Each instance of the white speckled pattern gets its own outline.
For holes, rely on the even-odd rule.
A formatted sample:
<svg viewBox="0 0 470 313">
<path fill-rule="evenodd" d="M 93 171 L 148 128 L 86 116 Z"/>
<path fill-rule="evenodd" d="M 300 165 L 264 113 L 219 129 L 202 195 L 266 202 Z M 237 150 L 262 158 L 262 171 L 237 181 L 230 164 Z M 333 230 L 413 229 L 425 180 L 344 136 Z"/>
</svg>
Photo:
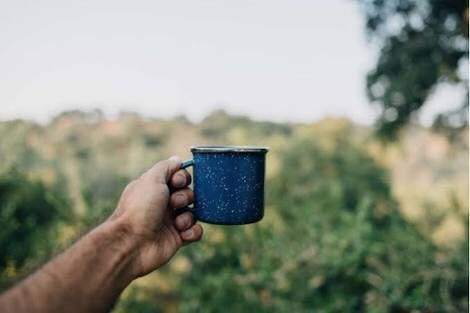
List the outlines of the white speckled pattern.
<svg viewBox="0 0 470 313">
<path fill-rule="evenodd" d="M 198 219 L 209 223 L 222 224 L 242 224 L 251 223 L 260 220 L 264 213 L 264 186 L 265 164 L 265 152 L 255 153 L 251 152 L 224 152 L 202 153 L 194 152 L 194 168 L 195 214 Z"/>
</svg>

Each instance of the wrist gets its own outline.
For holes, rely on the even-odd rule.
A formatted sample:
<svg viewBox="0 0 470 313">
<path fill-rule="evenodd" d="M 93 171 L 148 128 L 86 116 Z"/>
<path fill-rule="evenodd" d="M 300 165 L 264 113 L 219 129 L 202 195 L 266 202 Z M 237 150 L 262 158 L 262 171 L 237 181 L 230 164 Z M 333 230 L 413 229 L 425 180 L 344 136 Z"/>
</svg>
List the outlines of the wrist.
<svg viewBox="0 0 470 313">
<path fill-rule="evenodd" d="M 107 250 L 112 254 L 110 257 L 110 261 L 114 263 L 114 266 L 125 283 L 129 284 L 133 280 L 138 277 L 137 271 L 135 270 L 136 266 L 136 262 L 138 259 L 138 241 L 132 233 L 128 224 L 121 219 L 115 219 L 111 220 L 107 220 L 97 228 L 97 230 L 103 238 L 106 238 L 107 246 Z"/>
</svg>

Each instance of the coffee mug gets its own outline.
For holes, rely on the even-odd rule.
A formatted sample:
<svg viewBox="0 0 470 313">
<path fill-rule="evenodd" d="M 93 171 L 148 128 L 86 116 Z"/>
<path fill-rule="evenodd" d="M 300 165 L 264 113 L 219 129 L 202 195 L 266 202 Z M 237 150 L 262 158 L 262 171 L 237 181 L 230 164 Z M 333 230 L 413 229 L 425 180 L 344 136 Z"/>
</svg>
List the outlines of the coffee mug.
<svg viewBox="0 0 470 313">
<path fill-rule="evenodd" d="M 265 158 L 268 148 L 248 146 L 192 146 L 191 151 L 194 159 L 184 161 L 180 167 L 183 169 L 193 165 L 194 205 L 190 210 L 198 220 L 211 224 L 236 225 L 253 223 L 262 219 L 264 214 L 264 190 L 265 168 Z"/>
</svg>

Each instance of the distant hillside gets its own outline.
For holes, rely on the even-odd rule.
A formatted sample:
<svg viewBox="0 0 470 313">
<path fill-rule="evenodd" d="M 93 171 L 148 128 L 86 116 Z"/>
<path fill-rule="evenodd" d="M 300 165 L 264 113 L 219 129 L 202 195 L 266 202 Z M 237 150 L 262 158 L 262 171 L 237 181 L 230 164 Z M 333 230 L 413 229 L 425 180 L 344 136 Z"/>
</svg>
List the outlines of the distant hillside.
<svg viewBox="0 0 470 313">
<path fill-rule="evenodd" d="M 384 166 L 389 169 L 393 190 L 405 215 L 426 227 L 430 226 L 429 216 L 440 216 L 456 202 L 466 212 L 468 204 L 468 131 L 462 132 L 459 143 L 450 143 L 446 138 L 427 129 L 414 127 L 406 130 L 398 143 L 383 145 L 373 137 L 370 129 L 360 127 L 345 119 L 327 119 L 309 124 L 285 124 L 266 121 L 254 121 L 244 116 L 233 116 L 221 111 L 214 111 L 199 123 L 191 123 L 183 116 L 168 120 L 145 118 L 133 113 L 123 113 L 115 119 L 108 119 L 99 111 L 84 112 L 80 111 L 70 111 L 58 115 L 46 125 L 36 124 L 30 121 L 18 120 L 0 122 L 0 173 L 16 168 L 32 177 L 40 179 L 52 187 L 62 189 L 70 197 L 75 213 L 81 216 L 90 215 L 91 219 L 112 209 L 118 192 L 132 178 L 138 175 L 156 161 L 177 154 L 189 159 L 191 145 L 209 144 L 261 145 L 271 147 L 267 165 L 268 178 L 275 176 L 279 166 L 278 155 L 290 141 L 301 138 L 322 142 L 327 147 L 332 134 L 346 127 L 355 140 L 359 142 Z M 458 215 L 451 214 L 432 232 L 436 240 L 442 242 L 462 235 L 463 230 L 455 220 Z M 91 207 L 101 207 L 104 212 L 90 212 Z"/>
</svg>

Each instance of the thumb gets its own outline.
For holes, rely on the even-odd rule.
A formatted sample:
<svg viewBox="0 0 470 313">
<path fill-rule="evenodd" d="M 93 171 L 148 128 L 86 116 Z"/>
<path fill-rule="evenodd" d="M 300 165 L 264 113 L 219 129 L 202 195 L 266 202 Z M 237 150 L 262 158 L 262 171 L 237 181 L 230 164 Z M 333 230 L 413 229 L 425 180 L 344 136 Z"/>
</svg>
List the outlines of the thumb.
<svg viewBox="0 0 470 313">
<path fill-rule="evenodd" d="M 177 156 L 173 156 L 166 160 L 163 160 L 157 163 L 145 173 L 144 172 L 143 176 L 152 180 L 156 182 L 163 183 L 167 184 L 172 175 L 179 170 L 182 162 L 181 158 Z"/>
</svg>

